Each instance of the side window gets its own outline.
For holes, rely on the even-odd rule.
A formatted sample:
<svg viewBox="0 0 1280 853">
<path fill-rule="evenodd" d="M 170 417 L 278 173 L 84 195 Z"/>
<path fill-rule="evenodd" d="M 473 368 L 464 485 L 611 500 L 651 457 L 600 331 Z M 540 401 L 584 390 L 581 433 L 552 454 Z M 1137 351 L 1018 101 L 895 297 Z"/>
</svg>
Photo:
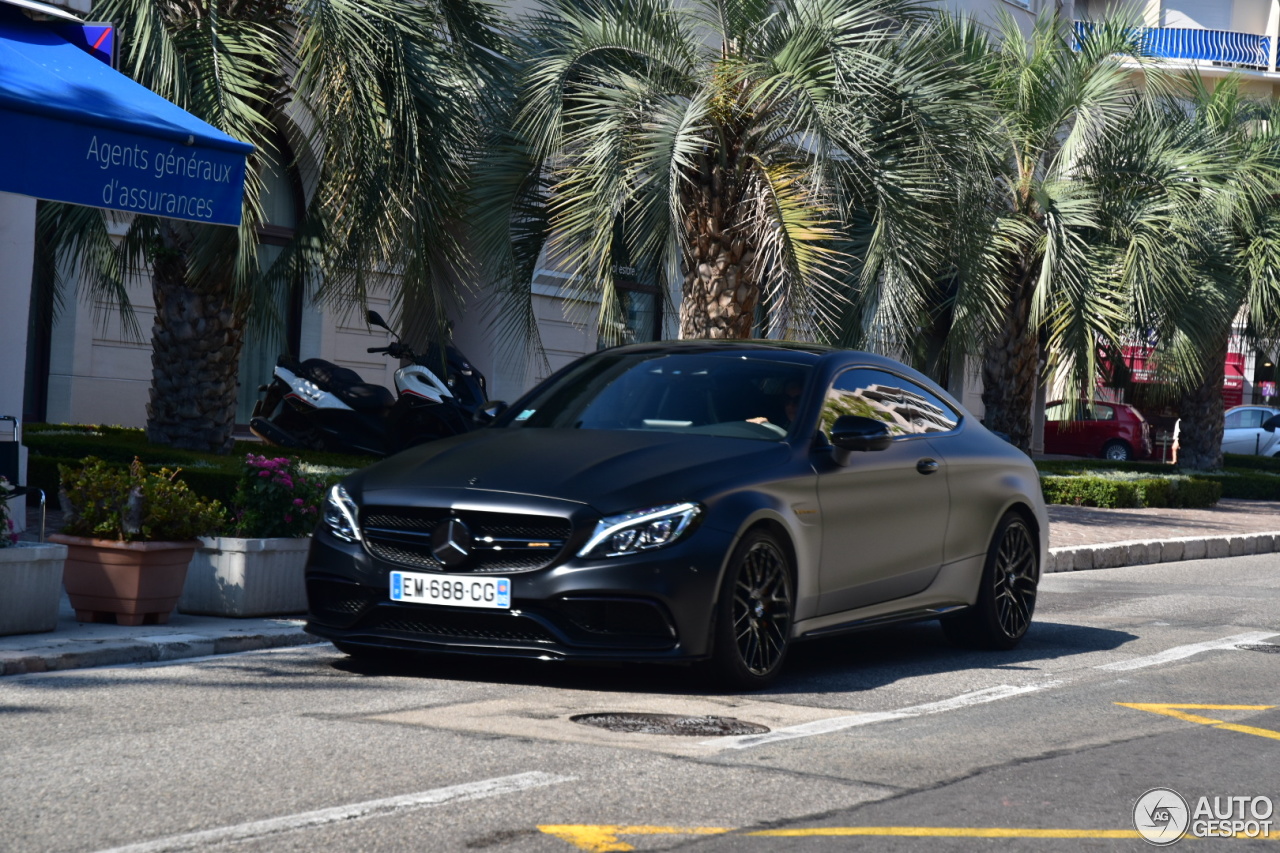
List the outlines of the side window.
<svg viewBox="0 0 1280 853">
<path fill-rule="evenodd" d="M 1238 429 L 1243 427 L 1243 418 L 1244 412 L 1237 412 L 1229 413 L 1225 418 L 1224 423 L 1224 429 Z"/>
<path fill-rule="evenodd" d="M 884 421 L 893 436 L 945 432 L 957 428 L 960 415 L 946 403 L 931 392 L 907 380 L 884 371 L 867 368 L 855 368 L 837 375 L 823 403 L 820 426 L 828 435 L 836 419 L 843 415 L 857 415 Z"/>
<path fill-rule="evenodd" d="M 1097 421 L 1110 421 L 1116 419 L 1116 413 L 1113 407 L 1105 405 L 1095 405 L 1091 407 L 1091 419 Z"/>
<path fill-rule="evenodd" d="M 1071 418 L 1067 403 L 1056 403 L 1046 408 L 1046 420 L 1050 422 L 1058 422 L 1067 421 Z"/>
</svg>

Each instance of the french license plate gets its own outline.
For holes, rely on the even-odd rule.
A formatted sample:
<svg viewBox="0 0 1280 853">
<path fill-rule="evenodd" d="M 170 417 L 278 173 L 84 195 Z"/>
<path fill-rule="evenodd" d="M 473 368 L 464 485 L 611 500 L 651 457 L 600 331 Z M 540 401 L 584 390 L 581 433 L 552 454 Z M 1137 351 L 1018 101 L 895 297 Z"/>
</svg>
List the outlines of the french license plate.
<svg viewBox="0 0 1280 853">
<path fill-rule="evenodd" d="M 508 578 L 492 577 L 474 577 L 460 578 L 409 572 L 391 571 L 390 576 L 390 598 L 395 601 L 451 606 L 510 609 L 510 582 Z"/>
</svg>

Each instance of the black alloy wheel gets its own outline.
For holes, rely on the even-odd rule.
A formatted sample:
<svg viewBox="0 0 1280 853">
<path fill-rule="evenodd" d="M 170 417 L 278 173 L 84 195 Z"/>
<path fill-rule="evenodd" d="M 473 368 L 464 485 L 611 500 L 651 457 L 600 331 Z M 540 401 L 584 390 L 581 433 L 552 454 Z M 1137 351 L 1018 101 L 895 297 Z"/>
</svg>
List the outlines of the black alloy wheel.
<svg viewBox="0 0 1280 853">
<path fill-rule="evenodd" d="M 748 533 L 738 544 L 729 563 L 717 610 L 713 660 L 715 675 L 724 686 L 737 689 L 760 689 L 772 682 L 780 672 L 789 647 L 794 605 L 793 584 L 790 564 L 782 547 L 774 536 L 761 529 Z"/>
<path fill-rule="evenodd" d="M 1035 606 L 1039 573 L 1039 554 L 1038 543 L 1027 522 L 1017 513 L 1010 512 L 1003 517 L 995 533 L 986 559 L 977 601 L 967 611 L 944 619 L 942 624 L 947 637 L 960 645 L 1005 651 L 1014 648 L 1029 629 Z"/>
</svg>

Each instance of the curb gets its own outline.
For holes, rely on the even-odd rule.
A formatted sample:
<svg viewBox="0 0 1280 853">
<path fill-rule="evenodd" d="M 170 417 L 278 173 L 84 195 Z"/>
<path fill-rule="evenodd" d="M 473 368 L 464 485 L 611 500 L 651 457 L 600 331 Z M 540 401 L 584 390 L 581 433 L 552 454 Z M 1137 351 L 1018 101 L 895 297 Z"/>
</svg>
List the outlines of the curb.
<svg viewBox="0 0 1280 853">
<path fill-rule="evenodd" d="M 304 632 L 301 621 L 277 627 L 266 627 L 253 633 L 166 633 L 137 638 L 110 640 L 69 641 L 52 638 L 48 646 L 16 651 L 0 651 L 0 677 L 98 667 L 164 662 L 276 648 L 321 644 L 327 641 Z M 1243 556 L 1280 552 L 1280 531 L 1274 532 L 1152 540 L 1138 540 L 1050 549 L 1042 574 L 1082 571 L 1183 561 Z"/>
<path fill-rule="evenodd" d="M 127 640 L 65 643 L 66 648 L 60 649 L 56 644 L 45 648 L 13 652 L 0 652 L 0 677 L 6 676 L 128 664 L 164 662 L 192 658 L 284 647 L 317 644 L 327 642 L 304 632 L 300 625 L 255 633 L 215 636 L 204 634 L 170 634 Z"/>
<path fill-rule="evenodd" d="M 1050 549 L 1042 574 L 1123 567 L 1182 561 L 1244 556 L 1280 552 L 1280 532 L 1267 532 L 1208 537 L 1189 537 L 1159 540 L 1137 540 Z"/>
</svg>

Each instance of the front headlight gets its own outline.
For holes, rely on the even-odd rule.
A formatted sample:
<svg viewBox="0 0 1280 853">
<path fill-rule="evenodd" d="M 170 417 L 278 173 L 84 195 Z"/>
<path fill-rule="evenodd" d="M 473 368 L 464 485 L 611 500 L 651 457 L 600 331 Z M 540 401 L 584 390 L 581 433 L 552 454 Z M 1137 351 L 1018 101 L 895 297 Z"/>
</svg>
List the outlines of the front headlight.
<svg viewBox="0 0 1280 853">
<path fill-rule="evenodd" d="M 330 489 L 324 508 L 323 519 L 335 536 L 349 542 L 362 541 L 358 521 L 358 507 L 342 485 L 335 485 Z"/>
<path fill-rule="evenodd" d="M 687 532 L 702 510 L 698 504 L 682 503 L 645 509 L 604 518 L 599 521 L 590 540 L 578 553 L 578 557 L 610 557 L 627 555 L 671 545 Z"/>
</svg>

